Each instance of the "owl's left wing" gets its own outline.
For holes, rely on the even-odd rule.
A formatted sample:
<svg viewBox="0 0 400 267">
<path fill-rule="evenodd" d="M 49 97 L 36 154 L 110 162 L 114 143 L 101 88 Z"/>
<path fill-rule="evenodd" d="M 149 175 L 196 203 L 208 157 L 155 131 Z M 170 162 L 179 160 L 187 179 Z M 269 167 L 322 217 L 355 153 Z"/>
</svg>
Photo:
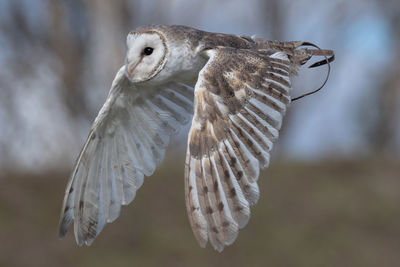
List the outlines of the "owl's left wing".
<svg viewBox="0 0 400 267">
<path fill-rule="evenodd" d="M 194 234 L 201 247 L 205 247 L 208 239 L 215 250 L 222 251 L 225 245 L 230 245 L 236 239 L 239 229 L 246 225 L 250 216 L 250 206 L 255 205 L 259 197 L 259 189 L 257 183 L 260 168 L 266 168 L 269 163 L 269 152 L 281 126 L 282 118 L 290 101 L 289 93 L 291 86 L 289 75 L 295 73 L 295 66 L 284 52 L 246 50 L 221 47 L 204 52 L 209 59 L 199 74 L 195 89 L 195 102 L 194 115 L 189 135 L 185 171 L 185 190 L 187 211 Z"/>
</svg>

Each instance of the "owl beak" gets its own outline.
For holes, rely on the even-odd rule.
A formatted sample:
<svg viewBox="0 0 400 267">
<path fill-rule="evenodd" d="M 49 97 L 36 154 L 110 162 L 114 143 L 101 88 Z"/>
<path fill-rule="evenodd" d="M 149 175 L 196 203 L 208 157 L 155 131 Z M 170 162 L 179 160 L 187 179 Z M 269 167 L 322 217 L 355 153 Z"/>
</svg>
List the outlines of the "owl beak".
<svg viewBox="0 0 400 267">
<path fill-rule="evenodd" d="M 127 65 L 126 70 L 128 76 L 131 77 L 132 77 L 134 72 L 136 68 L 140 62 L 140 61 L 136 63 L 131 63 Z"/>
<path fill-rule="evenodd" d="M 142 59 L 141 57 L 140 60 L 137 62 L 131 62 L 126 64 L 126 73 L 128 77 L 128 78 L 132 79 L 134 74 L 134 72 L 138 65 L 141 63 Z"/>
</svg>

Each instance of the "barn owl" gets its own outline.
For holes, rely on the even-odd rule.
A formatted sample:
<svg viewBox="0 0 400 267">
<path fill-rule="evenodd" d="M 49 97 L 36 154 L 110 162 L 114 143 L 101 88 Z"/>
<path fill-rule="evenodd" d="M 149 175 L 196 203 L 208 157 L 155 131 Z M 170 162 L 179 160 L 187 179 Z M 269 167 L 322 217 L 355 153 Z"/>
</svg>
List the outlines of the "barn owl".
<svg viewBox="0 0 400 267">
<path fill-rule="evenodd" d="M 250 207 L 256 204 L 259 198 L 258 178 L 260 170 L 268 166 L 272 144 L 277 138 L 284 114 L 291 101 L 291 76 L 296 74 L 298 67 L 307 62 L 313 55 L 326 57 L 312 66 L 318 66 L 332 61 L 334 57 L 332 50 L 307 49 L 308 42 L 287 42 L 269 41 L 259 38 L 207 32 L 184 26 L 151 25 L 138 28 L 127 35 L 127 51 L 125 63 L 117 73 L 106 101 L 95 120 L 67 185 L 60 222 L 59 237 L 63 238 L 73 221 L 75 237 L 79 245 L 90 245 L 106 224 L 112 222 L 119 216 L 122 205 L 127 205 L 134 199 L 136 192 L 142 185 L 145 177 L 151 176 L 163 159 L 170 137 L 193 118 L 188 138 L 184 177 L 187 214 L 195 237 L 202 248 L 209 242 L 218 251 L 233 243 L 240 229 L 246 225 L 250 216 Z"/>
</svg>

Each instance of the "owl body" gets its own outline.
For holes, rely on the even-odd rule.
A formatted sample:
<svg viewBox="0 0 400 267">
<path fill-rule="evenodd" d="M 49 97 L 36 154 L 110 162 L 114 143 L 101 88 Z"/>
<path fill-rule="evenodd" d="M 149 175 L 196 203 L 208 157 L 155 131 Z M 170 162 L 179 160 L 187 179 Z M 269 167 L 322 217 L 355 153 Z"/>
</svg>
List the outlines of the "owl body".
<svg viewBox="0 0 400 267">
<path fill-rule="evenodd" d="M 205 49 L 219 46 L 224 47 L 241 48 L 243 49 L 256 48 L 258 44 L 252 39 L 246 36 L 242 37 L 229 34 L 217 34 L 199 30 L 185 26 L 177 25 L 170 26 L 162 25 L 151 25 L 142 27 L 130 33 L 127 38 L 128 48 L 130 42 L 138 42 L 133 36 L 138 34 L 142 37 L 142 32 L 147 32 L 162 35 L 161 41 L 167 43 L 168 47 L 165 59 L 165 65 L 161 71 L 148 82 L 157 82 L 164 83 L 170 80 L 174 81 L 178 80 L 193 86 L 197 79 L 197 75 L 201 69 L 207 62 L 207 57 L 203 54 Z M 147 44 L 143 41 L 142 47 Z"/>
<path fill-rule="evenodd" d="M 261 169 L 268 167 L 270 150 L 278 136 L 284 114 L 291 101 L 291 76 L 295 75 L 297 68 L 314 56 L 322 56 L 326 58 L 312 66 L 322 65 L 333 60 L 333 52 L 329 50 L 301 48 L 312 44 L 305 42 L 280 42 L 242 36 L 207 32 L 184 26 L 151 25 L 138 28 L 128 34 L 125 64 L 117 73 L 106 101 L 95 120 L 67 185 L 60 222 L 60 237 L 64 236 L 73 222 L 75 237 L 79 245 L 85 244 L 90 245 L 106 224 L 115 220 L 119 215 L 122 206 L 131 203 L 146 177 L 151 176 L 163 159 L 170 138 L 184 125 L 192 121 L 188 139 L 184 178 L 186 207 L 190 224 L 197 241 L 203 248 L 208 241 L 216 250 L 222 251 L 224 247 L 233 243 L 240 229 L 246 225 L 250 217 L 250 207 L 256 204 L 259 198 L 258 177 Z"/>
</svg>

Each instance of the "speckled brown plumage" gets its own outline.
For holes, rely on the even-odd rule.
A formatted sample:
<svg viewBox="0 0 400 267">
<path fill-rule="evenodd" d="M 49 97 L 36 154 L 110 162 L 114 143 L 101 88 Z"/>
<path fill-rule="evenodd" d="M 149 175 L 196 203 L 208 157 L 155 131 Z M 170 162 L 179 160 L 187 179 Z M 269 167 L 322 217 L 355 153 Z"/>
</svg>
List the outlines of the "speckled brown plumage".
<svg viewBox="0 0 400 267">
<path fill-rule="evenodd" d="M 189 135 L 185 174 L 188 214 L 195 235 L 202 246 L 209 240 L 216 250 L 221 250 L 236 237 L 236 233 L 223 237 L 218 234 L 224 229 L 223 221 L 227 224 L 237 224 L 239 229 L 245 226 L 249 217 L 249 207 L 257 203 L 259 196 L 259 190 L 257 185 L 258 169 L 267 167 L 269 163 L 269 152 L 281 126 L 282 118 L 290 101 L 290 76 L 297 73 L 297 67 L 313 55 L 302 50 L 295 50 L 302 44 L 298 42 L 287 43 L 258 40 L 253 42 L 239 37 L 228 36 L 227 46 L 217 45 L 204 52 L 209 58 L 207 65 L 200 73 L 195 89 L 195 113 L 191 130 Z M 188 188 L 194 181 L 203 183 L 212 182 L 215 178 L 214 173 L 219 173 L 218 179 L 226 182 L 215 198 L 206 198 L 203 193 L 198 193 L 198 200 L 192 201 L 196 196 L 189 192 Z M 223 219 L 211 219 L 208 211 L 210 206 L 217 207 L 221 198 L 225 198 L 230 205 L 219 205 L 221 211 L 233 215 Z M 193 202 L 198 202 L 202 213 L 193 214 Z M 202 169 L 191 176 L 192 166 L 202 166 Z M 202 215 L 208 227 L 197 227 Z M 219 39 L 215 39 L 214 44 L 219 43 Z M 214 164 L 208 164 L 211 160 Z M 210 194 L 208 190 L 206 196 Z"/>
</svg>

